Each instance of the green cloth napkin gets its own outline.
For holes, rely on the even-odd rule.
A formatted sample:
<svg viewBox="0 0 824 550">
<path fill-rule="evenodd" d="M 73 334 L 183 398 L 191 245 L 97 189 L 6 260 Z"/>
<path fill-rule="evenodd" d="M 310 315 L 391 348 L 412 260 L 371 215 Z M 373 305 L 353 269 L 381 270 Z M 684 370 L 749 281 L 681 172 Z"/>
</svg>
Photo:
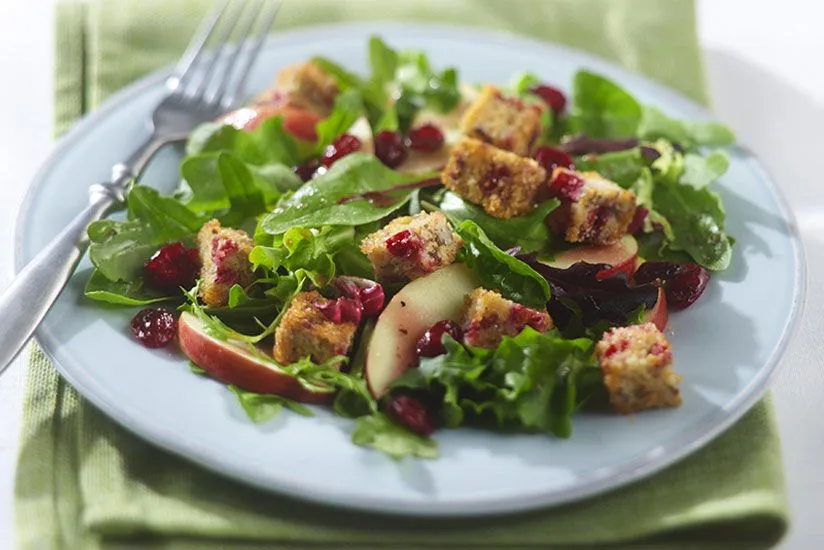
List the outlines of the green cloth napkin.
<svg viewBox="0 0 824 550">
<path fill-rule="evenodd" d="M 788 522 L 777 432 L 768 400 L 759 404 L 736 425 L 704 449 L 651 478 L 589 500 L 549 510 L 491 519 L 448 521 L 380 517 L 304 503 L 244 486 L 213 474 L 147 444 L 106 418 L 65 383 L 35 345 L 32 346 L 16 485 L 17 538 L 22 549 L 66 548 L 269 549 L 326 548 L 559 548 L 587 546 L 665 548 L 767 548 L 783 537 Z M 391 3 L 385 0 L 287 0 L 279 18 L 279 27 L 355 19 L 409 19 L 481 25 L 525 33 L 585 49 L 652 76 L 701 102 L 705 97 L 692 0 L 547 0 L 537 1 L 421 0 Z M 154 68 L 178 58 L 208 3 L 203 0 L 104 0 L 82 3 L 63 3 L 58 6 L 56 125 L 59 133 L 115 91 Z"/>
</svg>

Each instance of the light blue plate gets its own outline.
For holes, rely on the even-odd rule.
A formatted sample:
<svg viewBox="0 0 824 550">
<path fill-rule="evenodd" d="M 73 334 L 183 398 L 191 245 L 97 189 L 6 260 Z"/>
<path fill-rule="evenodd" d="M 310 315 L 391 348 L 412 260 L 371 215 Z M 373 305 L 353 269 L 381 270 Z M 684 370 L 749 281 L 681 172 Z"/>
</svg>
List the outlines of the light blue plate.
<svg viewBox="0 0 824 550">
<path fill-rule="evenodd" d="M 466 429 L 438 432 L 443 456 L 437 461 L 397 462 L 349 443 L 351 423 L 319 409 L 316 419 L 287 414 L 261 427 L 246 419 L 234 396 L 218 383 L 191 374 L 185 360 L 170 351 L 150 351 L 137 344 L 128 334 L 132 309 L 103 308 L 83 297 L 82 290 L 91 266 L 85 261 L 37 333 L 38 341 L 66 379 L 101 410 L 141 437 L 213 470 L 257 486 L 313 500 L 357 508 L 418 515 L 467 515 L 519 510 L 562 503 L 605 491 L 651 474 L 697 450 L 732 424 L 762 396 L 785 348 L 803 301 L 804 265 L 797 229 L 785 202 L 756 159 L 736 151 L 730 169 L 717 186 L 727 208 L 728 232 L 737 239 L 732 268 L 712 281 L 702 298 L 690 310 L 672 315 L 669 336 L 674 348 L 676 370 L 683 375 L 683 407 L 629 417 L 582 414 L 575 419 L 573 437 L 566 441 L 542 436 L 506 436 Z M 712 118 L 708 112 L 668 89 L 586 54 L 518 37 L 475 30 L 405 24 L 357 24 L 285 32 L 269 42 L 250 81 L 254 91 L 267 87 L 280 67 L 321 53 L 359 71 L 366 71 L 366 42 L 377 28 L 397 47 L 424 48 L 437 66 L 455 65 L 465 80 L 505 83 L 516 70 L 532 70 L 548 82 L 568 86 L 576 69 L 587 68 L 615 79 L 644 102 L 654 104 L 673 116 L 695 120 Z M 35 255 L 85 204 L 87 185 L 106 179 L 113 164 L 123 159 L 146 134 L 143 123 L 163 93 L 163 70 L 122 91 L 78 125 L 64 139 L 33 184 L 17 225 L 17 267 Z M 176 184 L 179 152 L 169 149 L 156 160 L 143 181 L 169 192 Z"/>
</svg>

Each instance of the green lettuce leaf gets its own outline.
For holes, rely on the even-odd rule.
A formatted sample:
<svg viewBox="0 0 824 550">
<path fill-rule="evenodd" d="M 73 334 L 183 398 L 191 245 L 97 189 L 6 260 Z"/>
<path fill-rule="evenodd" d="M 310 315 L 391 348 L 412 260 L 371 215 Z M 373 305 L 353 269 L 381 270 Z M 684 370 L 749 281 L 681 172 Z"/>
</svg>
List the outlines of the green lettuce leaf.
<svg viewBox="0 0 824 550">
<path fill-rule="evenodd" d="M 615 138 L 635 135 L 642 115 L 642 108 L 633 96 L 615 83 L 602 76 L 582 69 L 575 76 L 573 84 L 573 100 L 569 116 L 570 129 L 575 133 L 583 133 L 592 138 Z"/>
<path fill-rule="evenodd" d="M 484 288 L 499 291 L 505 298 L 530 307 L 544 309 L 550 297 L 550 288 L 545 278 L 524 262 L 506 253 L 493 243 L 482 229 L 473 220 L 466 220 L 458 226 L 457 231 L 464 241 L 462 252 L 464 261 L 480 278 Z"/>
<path fill-rule="evenodd" d="M 699 189 L 707 186 L 715 181 L 723 175 L 729 169 L 729 157 L 724 151 L 714 151 L 706 156 L 689 153 L 684 156 L 684 171 L 680 179 L 680 183 L 692 186 Z"/>
<path fill-rule="evenodd" d="M 395 211 L 408 201 L 413 190 L 408 188 L 392 192 L 393 188 L 419 180 L 421 176 L 407 176 L 385 167 L 373 154 L 355 153 L 345 157 L 334 164 L 328 172 L 308 182 L 292 195 L 279 203 L 275 209 L 263 218 L 260 224 L 261 229 L 270 234 L 280 234 L 295 226 L 316 227 L 326 225 L 341 225 L 354 226 L 376 221 Z M 377 205 L 364 198 L 346 201 L 347 198 L 368 192 L 389 192 L 388 200 Z"/>
<path fill-rule="evenodd" d="M 446 427 L 456 427 L 470 423 L 493 424 L 501 428 L 523 431 L 551 433 L 559 437 L 570 437 L 572 430 L 572 417 L 590 395 L 601 387 L 602 375 L 592 356 L 593 341 L 587 338 L 564 339 L 556 329 L 542 334 L 528 327 L 515 337 L 505 337 L 495 350 L 466 348 L 447 335 L 442 338 L 447 353 L 433 358 L 422 358 L 419 368 L 409 371 L 393 383 L 393 387 L 427 391 L 441 400 L 441 419 Z"/>
<path fill-rule="evenodd" d="M 430 459 L 437 458 L 439 453 L 437 442 L 430 438 L 420 436 L 393 422 L 385 414 L 377 413 L 372 415 L 359 417 L 352 435 L 352 442 L 358 446 L 371 447 L 386 454 L 395 459 L 399 459 L 409 456 Z"/>
<path fill-rule="evenodd" d="M 668 117 L 665 113 L 656 107 L 646 106 L 643 111 L 643 115 L 638 126 L 637 134 L 640 139 L 651 141 L 665 139 L 681 145 L 685 148 L 690 148 L 703 146 L 710 147 L 721 147 L 730 145 L 735 142 L 735 134 L 727 127 L 719 123 L 711 122 L 692 122 L 679 120 Z"/>
<path fill-rule="evenodd" d="M 131 281 L 120 280 L 116 281 L 110 280 L 98 270 L 94 268 L 87 282 L 84 292 L 87 297 L 94 300 L 117 305 L 132 306 L 143 306 L 176 298 L 181 296 L 170 296 L 145 287 L 144 282 L 141 277 Z"/>
<path fill-rule="evenodd" d="M 459 195 L 447 191 L 438 207 L 448 218 L 453 225 L 457 226 L 468 220 L 475 222 L 493 242 L 502 248 L 507 249 L 514 247 L 520 247 L 522 254 L 542 250 L 550 243 L 551 235 L 548 227 L 544 221 L 547 215 L 561 204 L 555 199 L 543 202 L 530 214 L 505 220 L 489 216 L 482 208 L 463 200 Z"/>
<path fill-rule="evenodd" d="M 660 184 L 655 186 L 653 197 L 656 208 L 669 222 L 674 238 L 667 245 L 673 250 L 687 252 L 697 263 L 710 270 L 719 271 L 729 267 L 732 253 L 732 242 L 724 231 L 725 213 L 719 196 L 705 187 L 698 189 L 689 185 L 673 184 Z"/>
</svg>

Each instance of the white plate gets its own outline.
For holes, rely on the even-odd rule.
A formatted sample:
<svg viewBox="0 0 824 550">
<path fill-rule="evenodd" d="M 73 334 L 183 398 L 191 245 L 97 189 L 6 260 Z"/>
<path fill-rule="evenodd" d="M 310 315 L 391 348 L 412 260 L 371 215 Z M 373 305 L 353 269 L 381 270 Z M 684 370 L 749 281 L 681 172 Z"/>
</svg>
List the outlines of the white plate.
<svg viewBox="0 0 824 550">
<path fill-rule="evenodd" d="M 37 333 L 38 341 L 65 378 L 95 405 L 125 427 L 157 445 L 218 472 L 261 487 L 304 498 L 356 508 L 419 515 L 467 515 L 519 510 L 567 502 L 610 489 L 650 474 L 697 450 L 733 423 L 761 397 L 784 349 L 803 300 L 804 264 L 796 228 L 784 200 L 754 158 L 737 151 L 730 169 L 717 186 L 727 208 L 727 231 L 737 239 L 731 270 L 715 277 L 702 298 L 688 311 L 671 315 L 670 335 L 678 371 L 684 376 L 682 408 L 627 417 L 585 414 L 576 417 L 573 438 L 503 435 L 466 429 L 437 433 L 443 456 L 436 461 L 395 461 L 349 443 L 350 422 L 321 410 L 315 419 L 286 413 L 265 426 L 253 425 L 244 415 L 233 395 L 218 383 L 192 375 L 182 357 L 168 351 L 147 351 L 131 339 L 128 328 L 132 309 L 103 308 L 83 297 L 82 290 L 91 265 L 85 260 Z M 614 78 L 642 101 L 656 105 L 675 117 L 707 120 L 711 115 L 680 95 L 604 61 L 579 52 L 518 37 L 475 30 L 407 24 L 355 24 L 284 32 L 268 43 L 249 82 L 255 91 L 268 86 L 278 68 L 322 53 L 357 71 L 366 71 L 366 43 L 371 32 L 380 31 L 394 46 L 426 49 L 436 66 L 455 65 L 464 79 L 505 83 L 516 70 L 532 70 L 547 81 L 567 87 L 576 69 L 586 68 Z M 64 139 L 33 184 L 17 225 L 18 268 L 44 246 L 84 205 L 87 185 L 107 178 L 111 165 L 124 158 L 145 134 L 143 123 L 163 93 L 163 70 L 122 91 L 80 123 Z M 167 150 L 153 163 L 143 182 L 168 192 L 176 185 L 179 151 Z"/>
</svg>

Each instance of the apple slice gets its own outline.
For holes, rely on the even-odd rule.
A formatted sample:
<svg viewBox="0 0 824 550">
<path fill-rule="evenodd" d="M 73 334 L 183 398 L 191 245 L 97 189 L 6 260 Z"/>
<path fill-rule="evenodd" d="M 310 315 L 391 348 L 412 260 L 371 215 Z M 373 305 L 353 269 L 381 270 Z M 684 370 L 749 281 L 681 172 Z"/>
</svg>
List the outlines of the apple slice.
<svg viewBox="0 0 824 550">
<path fill-rule="evenodd" d="M 552 261 L 543 262 L 550 266 L 561 269 L 565 269 L 578 262 L 583 262 L 591 264 L 609 264 L 611 268 L 599 272 L 598 278 L 602 280 L 624 272 L 629 279 L 635 271 L 638 248 L 637 240 L 631 235 L 624 235 L 618 242 L 608 245 L 590 245 L 577 247 L 558 253 Z"/>
<path fill-rule="evenodd" d="M 417 363 L 415 348 L 417 342 L 427 329 L 439 321 L 448 320 L 459 322 L 464 306 L 464 298 L 481 284 L 475 275 L 465 264 L 453 264 L 411 282 L 402 288 L 392 299 L 378 318 L 370 341 L 365 364 L 365 375 L 370 392 L 378 399 L 385 393 L 392 382 Z"/>
<path fill-rule="evenodd" d="M 192 314 L 184 311 L 178 321 L 178 342 L 183 353 L 197 365 L 204 369 L 210 376 L 227 384 L 232 384 L 249 391 L 267 394 L 277 394 L 300 402 L 323 404 L 331 403 L 334 397 L 334 389 L 324 392 L 308 390 L 295 378 L 271 364 L 261 360 L 237 345 L 211 337 L 205 331 L 202 321 Z"/>
<path fill-rule="evenodd" d="M 668 314 L 666 294 L 663 288 L 659 287 L 658 290 L 658 297 L 654 307 L 644 313 L 643 320 L 645 322 L 651 322 L 662 332 L 665 330 L 668 323 Z"/>
</svg>

